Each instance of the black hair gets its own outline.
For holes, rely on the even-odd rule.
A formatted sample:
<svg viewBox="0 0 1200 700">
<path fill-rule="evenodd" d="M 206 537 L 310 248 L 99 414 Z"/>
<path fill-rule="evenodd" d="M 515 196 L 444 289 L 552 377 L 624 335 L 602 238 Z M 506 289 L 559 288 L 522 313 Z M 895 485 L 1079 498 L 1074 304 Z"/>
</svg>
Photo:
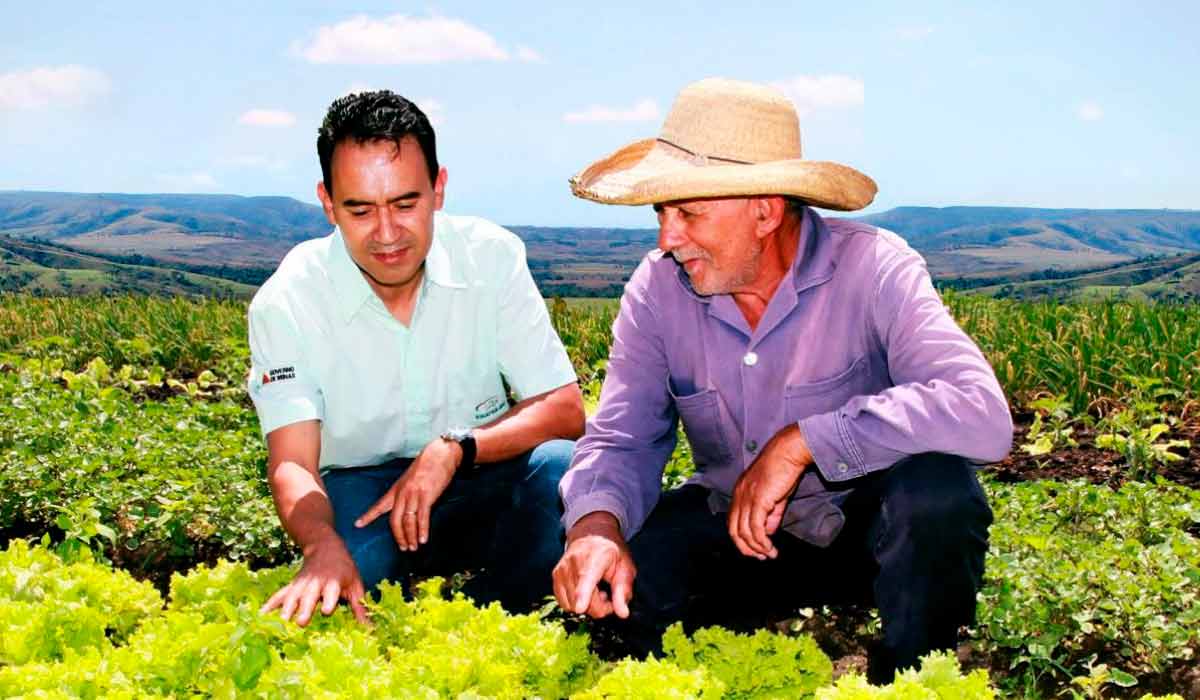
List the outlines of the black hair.
<svg viewBox="0 0 1200 700">
<path fill-rule="evenodd" d="M 381 90 L 349 94 L 334 101 L 330 106 L 318 132 L 317 147 L 325 189 L 332 197 L 332 183 L 331 166 L 334 149 L 337 144 L 350 140 L 360 144 L 376 141 L 390 141 L 399 146 L 401 140 L 409 135 L 415 138 L 425 158 L 431 183 L 436 182 L 439 167 L 436 155 L 435 133 L 427 117 L 413 102 L 388 90 Z"/>
</svg>

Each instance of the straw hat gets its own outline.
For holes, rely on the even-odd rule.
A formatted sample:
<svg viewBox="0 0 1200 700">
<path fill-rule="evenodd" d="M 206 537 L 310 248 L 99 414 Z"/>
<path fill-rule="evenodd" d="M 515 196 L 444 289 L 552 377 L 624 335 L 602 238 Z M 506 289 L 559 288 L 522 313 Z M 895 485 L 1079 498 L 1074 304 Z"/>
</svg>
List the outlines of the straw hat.
<svg viewBox="0 0 1200 700">
<path fill-rule="evenodd" d="M 782 93 L 762 85 L 710 77 L 687 86 L 679 94 L 657 138 L 634 142 L 599 160 L 569 180 L 574 195 L 602 203 L 636 205 L 704 197 L 732 197 L 754 195 L 791 195 L 822 208 L 850 211 L 869 205 L 878 189 L 874 181 L 858 171 L 837 163 L 802 159 L 799 121 L 793 104 Z"/>
</svg>

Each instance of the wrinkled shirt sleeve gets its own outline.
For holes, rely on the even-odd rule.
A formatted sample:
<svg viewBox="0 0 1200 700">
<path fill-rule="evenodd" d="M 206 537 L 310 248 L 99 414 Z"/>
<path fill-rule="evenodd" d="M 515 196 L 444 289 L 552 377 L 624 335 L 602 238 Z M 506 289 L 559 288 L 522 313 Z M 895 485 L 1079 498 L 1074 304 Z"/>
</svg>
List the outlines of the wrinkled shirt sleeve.
<svg viewBox="0 0 1200 700">
<path fill-rule="evenodd" d="M 911 249 L 893 249 L 876 273 L 877 284 L 867 312 L 877 341 L 885 352 L 893 386 L 877 394 L 853 397 L 839 409 L 800 420 L 799 425 L 820 472 L 828 481 L 841 481 L 886 468 L 908 456 L 928 452 L 952 453 L 981 463 L 1001 461 L 1011 448 L 1012 424 L 1010 411 L 996 376 L 977 346 L 953 320 L 931 281 L 922 258 Z"/>
<path fill-rule="evenodd" d="M 502 273 L 498 286 L 500 298 L 497 316 L 497 348 L 499 369 L 520 400 L 545 393 L 576 381 L 575 373 L 565 349 L 550 320 L 546 304 L 535 284 L 527 264 L 524 243 L 515 239 L 511 263 Z"/>
<path fill-rule="evenodd" d="M 585 436 L 577 443 L 572 465 L 559 486 L 565 509 L 562 521 L 567 529 L 587 513 L 605 511 L 615 515 L 627 540 L 637 533 L 658 500 L 665 465 L 675 446 L 677 415 L 668 392 L 668 366 L 662 338 L 657 331 L 661 328 L 647 302 L 649 273 L 649 263 L 645 260 L 632 277 L 622 297 L 620 310 L 613 326 L 613 340 L 598 412 L 588 420 Z"/>
</svg>

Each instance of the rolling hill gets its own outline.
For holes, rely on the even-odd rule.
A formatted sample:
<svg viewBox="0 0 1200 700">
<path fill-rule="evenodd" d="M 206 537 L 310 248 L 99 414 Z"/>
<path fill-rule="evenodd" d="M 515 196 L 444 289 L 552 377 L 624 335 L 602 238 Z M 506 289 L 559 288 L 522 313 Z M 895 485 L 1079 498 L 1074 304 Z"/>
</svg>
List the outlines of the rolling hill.
<svg viewBox="0 0 1200 700">
<path fill-rule="evenodd" d="M 250 298 L 257 287 L 220 278 L 174 269 L 116 263 L 80 252 L 41 243 L 20 240 L 0 235 L 0 292 L 18 292 L 48 295 L 101 294 L 131 292 L 169 295 Z"/>
<path fill-rule="evenodd" d="M 1001 207 L 901 207 L 860 219 L 899 233 L 925 256 L 936 279 L 963 282 L 992 294 L 1012 284 L 1009 293 L 1075 296 L 1078 289 L 1159 284 L 1153 278 L 1130 285 L 1101 283 L 1093 273 L 1126 265 L 1144 265 L 1129 280 L 1146 274 L 1145 259 L 1200 251 L 1200 211 L 1052 209 Z M 137 262 L 178 267 L 251 282 L 260 270 L 272 268 L 295 242 L 327 234 L 330 228 L 319 207 L 284 197 L 244 197 L 229 195 L 95 194 L 0 191 L 0 235 L 68 246 L 82 254 L 98 255 L 110 266 Z M 516 226 L 509 227 L 525 240 L 534 276 L 547 294 L 616 296 L 639 259 L 655 245 L 656 231 L 648 229 Z M 1186 265 L 1162 273 L 1180 276 L 1144 290 L 1150 297 L 1188 293 L 1200 271 Z M 1072 269 L 1093 277 L 1068 283 Z M 251 272 L 231 276 L 219 271 L 241 267 Z M 1105 274 L 1109 282 L 1124 278 L 1118 274 Z"/>
</svg>

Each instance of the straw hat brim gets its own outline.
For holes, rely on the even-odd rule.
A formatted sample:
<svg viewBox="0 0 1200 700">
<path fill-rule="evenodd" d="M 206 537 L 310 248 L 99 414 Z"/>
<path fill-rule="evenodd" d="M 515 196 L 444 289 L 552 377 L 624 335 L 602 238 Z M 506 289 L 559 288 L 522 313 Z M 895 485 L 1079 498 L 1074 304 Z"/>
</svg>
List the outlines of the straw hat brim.
<svg viewBox="0 0 1200 700">
<path fill-rule="evenodd" d="M 707 197 L 730 197 L 760 195 L 785 195 L 797 197 L 817 207 L 842 211 L 853 211 L 869 206 L 877 191 L 876 183 L 868 176 L 850 167 L 833 162 L 793 159 L 751 164 L 724 163 L 718 159 L 705 160 L 692 157 L 655 139 L 646 139 L 631 144 L 594 163 L 570 179 L 571 191 L 578 197 L 606 204 L 640 205 Z"/>
</svg>

